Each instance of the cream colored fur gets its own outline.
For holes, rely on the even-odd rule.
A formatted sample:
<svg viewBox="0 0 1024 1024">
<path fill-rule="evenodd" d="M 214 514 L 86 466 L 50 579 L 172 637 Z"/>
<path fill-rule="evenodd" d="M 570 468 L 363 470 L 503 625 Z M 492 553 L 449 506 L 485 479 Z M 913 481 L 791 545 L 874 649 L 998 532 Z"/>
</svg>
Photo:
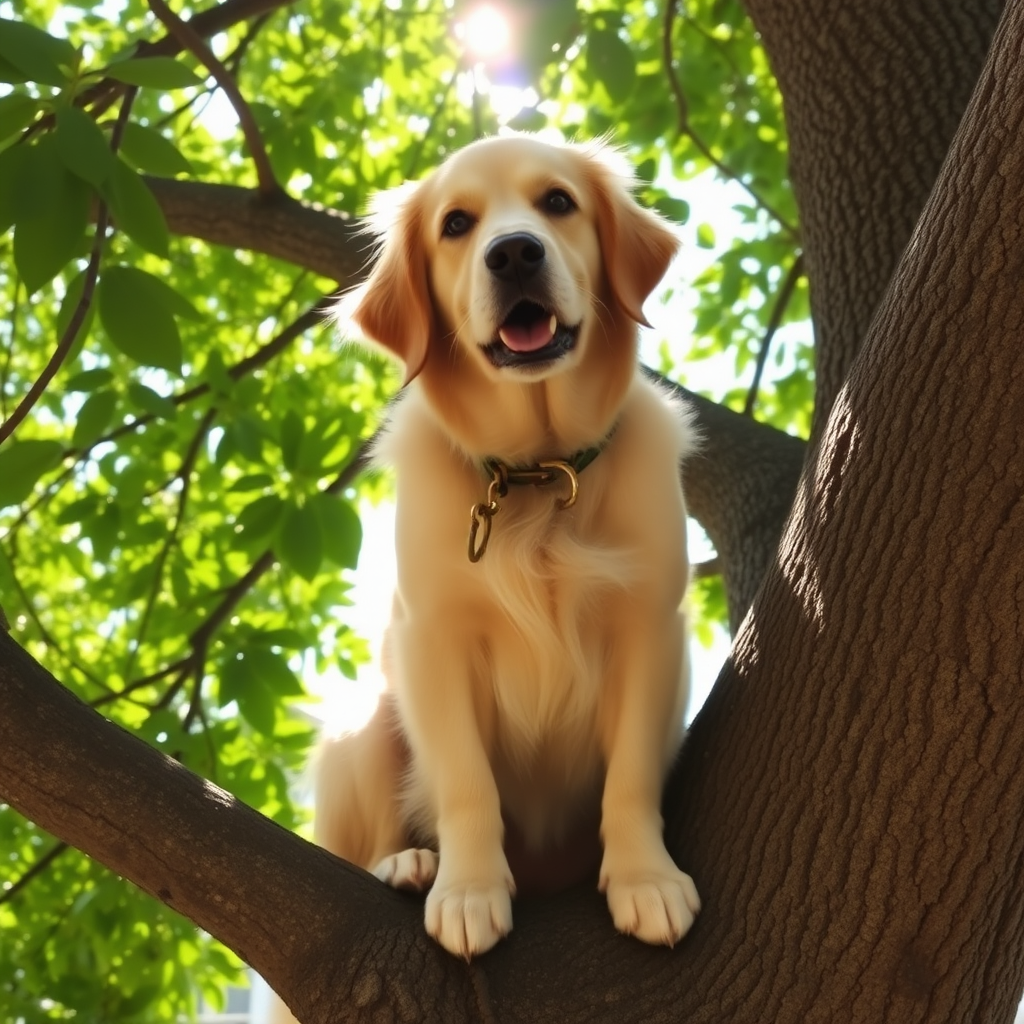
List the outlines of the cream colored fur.
<svg viewBox="0 0 1024 1024">
<path fill-rule="evenodd" d="M 616 928 L 651 943 L 672 945 L 688 931 L 700 906 L 695 886 L 665 851 L 659 807 L 663 780 L 680 744 L 688 683 L 682 603 L 688 572 L 679 461 L 693 449 L 693 431 L 686 413 L 636 371 L 637 321 L 677 246 L 669 228 L 631 199 L 629 173 L 616 154 L 600 147 L 556 146 L 518 135 L 477 142 L 454 156 L 427 180 L 383 199 L 377 218 L 383 232 L 379 258 L 352 314 L 365 334 L 404 360 L 408 381 L 376 456 L 396 473 L 398 584 L 386 646 L 389 692 L 365 731 L 325 743 L 317 767 L 316 824 L 318 842 L 396 886 L 426 890 L 426 928 L 448 951 L 466 958 L 486 951 L 512 928 L 514 884 L 503 847 L 503 815 L 537 851 L 553 848 L 577 825 L 600 814 L 603 855 L 599 878 Z M 561 323 L 581 325 L 572 353 L 540 368 L 494 368 L 481 350 L 496 337 L 501 310 L 483 253 L 496 237 L 525 230 L 544 244 L 552 308 Z M 570 455 L 612 434 L 606 449 L 579 477 L 579 501 L 568 511 L 557 506 L 567 487 L 514 487 L 500 503 L 488 549 L 476 565 L 467 559 L 468 510 L 487 493 L 486 456 L 517 465 Z M 455 238 L 444 234 L 445 218 L 457 209 L 471 217 L 471 229 Z M 570 195 L 576 209 L 553 215 L 545 199 L 554 187 Z"/>
</svg>

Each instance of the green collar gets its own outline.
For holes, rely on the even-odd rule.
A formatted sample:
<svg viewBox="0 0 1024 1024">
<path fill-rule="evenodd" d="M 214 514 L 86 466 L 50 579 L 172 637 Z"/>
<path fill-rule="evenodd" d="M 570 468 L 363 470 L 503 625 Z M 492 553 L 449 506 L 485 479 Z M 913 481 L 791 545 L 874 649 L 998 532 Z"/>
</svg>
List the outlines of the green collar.
<svg viewBox="0 0 1024 1024">
<path fill-rule="evenodd" d="M 614 429 L 597 445 L 577 451 L 567 458 L 536 463 L 532 466 L 511 466 L 496 458 L 488 457 L 483 460 L 483 468 L 489 479 L 499 467 L 504 469 L 509 484 L 527 483 L 540 485 L 548 481 L 539 479 L 538 476 L 557 477 L 557 471 L 553 475 L 545 468 L 556 462 L 568 466 L 577 474 L 582 473 L 606 448 L 614 433 Z"/>
<path fill-rule="evenodd" d="M 577 478 L 608 446 L 616 430 L 617 423 L 598 445 L 580 450 L 565 459 L 545 460 L 530 466 L 510 466 L 496 458 L 490 457 L 483 460 L 482 467 L 489 481 L 486 499 L 472 507 L 468 551 L 470 561 L 475 563 L 482 558 L 486 550 L 491 530 L 491 521 L 500 509 L 498 499 L 507 496 L 509 486 L 522 485 L 544 486 L 553 483 L 562 476 L 569 480 L 570 496 L 558 499 L 557 508 L 566 510 L 576 503 L 579 485 Z"/>
</svg>

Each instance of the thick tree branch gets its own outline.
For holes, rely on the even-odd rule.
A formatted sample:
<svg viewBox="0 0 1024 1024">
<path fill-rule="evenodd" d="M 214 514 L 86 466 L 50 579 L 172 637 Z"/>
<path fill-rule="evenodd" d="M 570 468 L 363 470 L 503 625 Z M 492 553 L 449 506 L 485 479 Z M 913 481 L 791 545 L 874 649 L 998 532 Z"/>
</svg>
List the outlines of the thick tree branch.
<svg viewBox="0 0 1024 1024">
<path fill-rule="evenodd" d="M 867 0 L 837 5 L 831 0 L 744 0 L 758 29 L 782 92 L 789 143 L 791 173 L 801 221 L 801 242 L 806 258 L 815 335 L 816 406 L 813 436 L 817 436 L 843 383 L 939 171 L 979 73 L 1005 0 Z"/>
<path fill-rule="evenodd" d="M 718 552 L 729 608 L 730 631 L 735 634 L 751 603 L 776 548 L 794 496 L 806 453 L 805 442 L 677 386 L 671 385 L 696 411 L 698 428 L 703 438 L 700 452 L 683 465 L 683 480 L 689 513 L 701 523 Z"/>
<path fill-rule="evenodd" d="M 613 934 L 601 897 L 587 886 L 541 902 L 518 901 L 511 939 L 469 967 L 448 957 L 423 934 L 421 900 L 401 896 L 296 839 L 109 723 L 67 693 L 7 637 L 0 636 L 0 797 L 206 927 L 261 971 L 308 1024 L 353 1020 L 630 1022 L 858 1020 L 897 1024 L 942 1020 L 1009 1020 L 1023 981 L 1024 893 L 1018 870 L 1024 859 L 1024 711 L 1018 694 L 1024 594 L 1019 555 L 1024 537 L 1020 460 L 1024 447 L 1024 352 L 1019 344 L 1024 278 L 1024 0 L 1014 0 L 970 112 L 803 486 L 777 560 L 748 616 L 722 680 L 697 722 L 666 799 L 667 846 L 700 883 L 706 910 L 679 949 L 655 950 Z"/>
<path fill-rule="evenodd" d="M 210 243 L 258 252 L 293 263 L 346 285 L 351 285 L 361 278 L 370 249 L 366 237 L 361 234 L 361 222 L 348 215 L 279 195 L 265 199 L 255 191 L 234 186 L 146 177 L 146 181 L 160 204 L 172 233 L 201 239 Z"/>
</svg>

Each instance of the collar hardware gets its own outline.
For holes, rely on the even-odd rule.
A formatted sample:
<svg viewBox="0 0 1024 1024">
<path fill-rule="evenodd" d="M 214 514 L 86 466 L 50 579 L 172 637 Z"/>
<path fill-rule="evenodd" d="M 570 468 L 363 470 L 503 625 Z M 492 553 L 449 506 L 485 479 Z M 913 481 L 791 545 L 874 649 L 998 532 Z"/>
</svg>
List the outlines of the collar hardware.
<svg viewBox="0 0 1024 1024">
<path fill-rule="evenodd" d="M 570 490 L 567 497 L 559 498 L 556 505 L 558 510 L 570 509 L 577 501 L 579 490 L 578 475 L 598 457 L 611 439 L 611 432 L 600 445 L 579 451 L 566 460 L 546 460 L 528 467 L 512 467 L 493 457 L 484 461 L 484 468 L 490 475 L 486 499 L 472 506 L 468 545 L 468 556 L 471 563 L 478 563 L 485 553 L 491 536 L 492 522 L 501 507 L 499 500 L 507 495 L 510 486 L 529 485 L 541 487 L 550 485 L 562 478 L 567 478 Z"/>
</svg>

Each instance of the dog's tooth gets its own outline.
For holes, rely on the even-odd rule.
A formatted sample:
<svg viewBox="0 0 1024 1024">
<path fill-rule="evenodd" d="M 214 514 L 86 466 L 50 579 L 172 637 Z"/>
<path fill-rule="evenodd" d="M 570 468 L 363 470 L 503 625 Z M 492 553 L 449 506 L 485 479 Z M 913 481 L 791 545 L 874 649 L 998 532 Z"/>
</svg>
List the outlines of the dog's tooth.
<svg viewBox="0 0 1024 1024">
<path fill-rule="evenodd" d="M 557 320 L 556 315 L 552 314 L 550 319 L 549 326 L 550 333 L 554 336 L 557 326 Z"/>
</svg>

